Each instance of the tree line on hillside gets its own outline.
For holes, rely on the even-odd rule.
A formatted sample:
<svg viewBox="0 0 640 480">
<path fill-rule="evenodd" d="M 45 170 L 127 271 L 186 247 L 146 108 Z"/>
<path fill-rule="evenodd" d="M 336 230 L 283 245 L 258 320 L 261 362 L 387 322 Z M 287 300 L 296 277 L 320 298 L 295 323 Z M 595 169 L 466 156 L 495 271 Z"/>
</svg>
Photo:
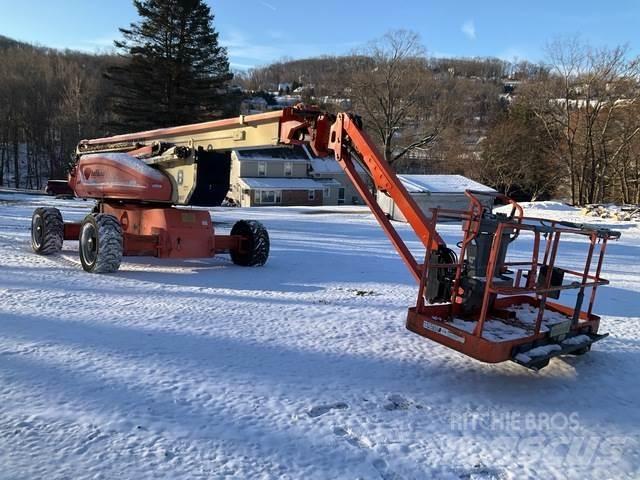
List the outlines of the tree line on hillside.
<svg viewBox="0 0 640 480">
<path fill-rule="evenodd" d="M 226 86 L 231 79 L 226 51 L 218 42 L 218 35 L 213 26 L 213 14 L 203 0 L 133 0 L 140 20 L 121 30 L 122 39 L 115 43 L 116 53 L 102 55 L 90 55 L 72 51 L 62 51 L 25 44 L 0 36 L 0 184 L 22 188 L 41 188 L 45 178 L 64 178 L 69 167 L 74 161 L 74 149 L 81 139 L 166 126 L 197 122 L 238 113 L 240 99 L 238 93 L 227 93 Z"/>
<path fill-rule="evenodd" d="M 238 115 L 242 96 L 262 95 L 273 103 L 272 93 L 282 83 L 290 84 L 303 101 L 330 111 L 342 110 L 346 104 L 363 118 L 363 123 L 387 160 L 401 173 L 458 173 L 468 175 L 519 199 L 563 196 L 575 204 L 610 202 L 640 203 L 640 152 L 639 61 L 630 57 L 627 47 L 595 48 L 570 38 L 549 44 L 546 62 L 539 64 L 484 58 L 429 58 L 416 33 L 396 30 L 348 55 L 281 61 L 234 75 L 230 73 L 226 50 L 219 43 L 212 12 L 203 0 L 133 0 L 141 19 L 122 30 L 113 54 L 93 55 L 35 47 L 0 37 L 0 185 L 40 188 L 44 178 L 62 178 L 74 157 L 74 147 L 80 139 Z M 244 95 L 229 83 L 242 85 Z"/>
<path fill-rule="evenodd" d="M 503 111 L 487 134 L 483 147 L 478 176 L 500 186 L 507 191 L 523 183 L 528 185 L 531 195 L 541 192 L 561 193 L 573 203 L 579 205 L 608 202 L 640 203 L 640 59 L 629 57 L 628 47 L 593 48 L 574 39 L 553 42 L 548 48 L 549 75 L 521 86 L 513 103 Z"/>
<path fill-rule="evenodd" d="M 86 55 L 76 52 L 62 52 L 50 49 L 34 47 L 0 38 L 0 184 L 28 188 L 40 188 L 43 177 L 62 177 L 71 153 L 80 138 L 99 134 L 102 126 L 109 120 L 108 99 L 112 90 L 100 73 L 105 66 L 117 60 L 109 56 Z"/>
<path fill-rule="evenodd" d="M 396 30 L 351 55 L 279 62 L 247 72 L 236 80 L 252 91 L 273 90 L 280 82 L 291 82 L 301 87 L 302 98 L 349 98 L 353 110 L 363 116 L 365 127 L 378 143 L 386 159 L 400 172 L 419 173 L 463 173 L 520 199 L 539 199 L 559 195 L 576 204 L 611 202 L 640 203 L 640 161 L 639 60 L 630 57 L 628 47 L 594 48 L 574 38 L 559 39 L 547 46 L 547 59 L 544 63 L 508 62 L 496 59 L 434 59 L 427 56 L 415 33 Z M 337 108 L 330 102 L 322 106 L 327 109 Z"/>
</svg>

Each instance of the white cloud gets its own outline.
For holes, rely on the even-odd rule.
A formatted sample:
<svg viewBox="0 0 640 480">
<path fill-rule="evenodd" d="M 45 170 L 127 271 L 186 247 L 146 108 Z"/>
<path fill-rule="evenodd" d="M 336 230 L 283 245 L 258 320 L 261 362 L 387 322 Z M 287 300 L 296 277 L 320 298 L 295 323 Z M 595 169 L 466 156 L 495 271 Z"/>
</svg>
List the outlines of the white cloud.
<svg viewBox="0 0 640 480">
<path fill-rule="evenodd" d="M 449 52 L 441 51 L 437 51 L 429 52 L 430 56 L 436 58 L 454 58 L 459 56 L 459 55 Z"/>
<path fill-rule="evenodd" d="M 257 61 L 257 63 L 266 62 L 281 55 L 280 50 L 274 47 L 266 45 L 259 45 L 258 42 L 252 41 L 246 34 L 239 30 L 234 29 L 229 31 L 222 37 L 221 42 L 222 46 L 226 47 L 230 58 L 235 59 L 249 59 Z"/>
<path fill-rule="evenodd" d="M 540 61 L 530 54 L 531 50 L 525 46 L 525 47 L 513 45 L 498 53 L 496 56 L 500 59 L 511 62 L 525 61 L 531 61 L 533 62 Z"/>
<path fill-rule="evenodd" d="M 47 44 L 48 47 L 60 50 L 70 50 L 93 54 L 100 53 L 107 53 L 115 51 L 114 40 L 123 38 L 119 32 L 115 32 L 110 34 L 99 37 L 81 40 L 78 42 L 66 44 L 52 43 L 54 44 Z"/>
<path fill-rule="evenodd" d="M 329 43 L 304 43 L 293 39 L 289 41 L 285 33 L 277 30 L 272 30 L 267 32 L 268 39 L 264 38 L 257 38 L 253 33 L 229 26 L 225 31 L 221 31 L 221 45 L 226 47 L 232 65 L 241 68 L 253 65 L 263 65 L 285 57 L 298 58 L 309 58 L 325 54 L 329 55 L 343 53 L 364 43 L 360 41 Z"/>
<path fill-rule="evenodd" d="M 473 20 L 466 20 L 461 27 L 461 30 L 469 39 L 474 40 L 476 39 L 476 31 L 475 26 Z"/>
<path fill-rule="evenodd" d="M 92 39 L 86 40 L 84 43 L 91 46 L 100 47 L 114 47 L 114 41 L 122 38 L 122 34 L 119 32 L 114 32 L 114 33 L 100 37 Z"/>
<path fill-rule="evenodd" d="M 246 71 L 256 67 L 256 65 L 252 64 L 242 63 L 230 62 L 230 66 L 231 70 L 237 70 Z"/>
<path fill-rule="evenodd" d="M 280 39 L 284 39 L 286 35 L 283 31 L 279 30 L 267 30 L 267 34 L 273 39 L 279 40 Z"/>
<path fill-rule="evenodd" d="M 259 3 L 263 6 L 273 11 L 275 11 L 278 9 L 273 5 L 265 1 L 260 1 Z"/>
</svg>

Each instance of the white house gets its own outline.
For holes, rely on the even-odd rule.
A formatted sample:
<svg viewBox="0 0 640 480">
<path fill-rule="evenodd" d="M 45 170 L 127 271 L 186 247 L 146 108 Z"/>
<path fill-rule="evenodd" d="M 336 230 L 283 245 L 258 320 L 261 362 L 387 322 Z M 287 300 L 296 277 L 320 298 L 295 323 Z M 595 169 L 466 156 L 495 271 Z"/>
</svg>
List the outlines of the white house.
<svg viewBox="0 0 640 480">
<path fill-rule="evenodd" d="M 340 205 L 344 204 L 351 205 L 362 204 L 363 202 L 357 191 L 333 156 L 322 158 L 310 156 L 309 176 L 319 182 L 325 183 L 324 196 L 324 205 Z M 357 170 L 361 175 L 366 178 L 361 167 L 358 164 Z"/>
<path fill-rule="evenodd" d="M 309 157 L 307 152 L 303 147 L 282 147 L 232 151 L 231 156 L 230 179 L 230 187 L 227 198 L 235 204 L 242 206 L 279 205 L 322 205 L 324 201 L 325 184 L 308 177 Z"/>
<path fill-rule="evenodd" d="M 284 206 L 301 205 L 345 205 L 361 204 L 362 200 L 342 169 L 333 157 L 321 158 L 314 157 L 305 146 L 275 147 L 257 149 L 237 150 L 231 151 L 230 178 L 230 185 L 226 200 L 242 207 L 268 205 L 280 205 Z M 357 165 L 357 170 L 366 178 L 363 169 Z"/>
<path fill-rule="evenodd" d="M 465 194 L 465 190 L 471 190 L 494 193 L 494 189 L 460 175 L 406 175 L 400 174 L 398 177 L 425 214 L 430 218 L 432 208 L 441 208 L 457 210 L 467 210 L 469 205 L 469 199 Z M 404 217 L 391 198 L 379 191 L 377 195 L 377 200 L 383 211 L 391 218 L 395 220 L 406 221 Z M 493 197 L 483 195 L 478 197 L 483 204 L 489 207 L 493 204 Z"/>
</svg>

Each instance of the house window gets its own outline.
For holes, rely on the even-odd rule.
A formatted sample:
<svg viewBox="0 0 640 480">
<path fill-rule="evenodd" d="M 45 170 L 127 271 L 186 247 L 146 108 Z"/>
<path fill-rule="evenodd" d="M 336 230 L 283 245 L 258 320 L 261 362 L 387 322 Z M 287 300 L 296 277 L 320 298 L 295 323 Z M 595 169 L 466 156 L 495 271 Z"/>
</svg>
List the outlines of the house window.
<svg viewBox="0 0 640 480">
<path fill-rule="evenodd" d="M 287 177 L 291 177 L 292 175 L 293 170 L 293 166 L 292 162 L 284 162 L 284 176 Z"/>
<path fill-rule="evenodd" d="M 272 190 L 262 190 L 261 193 L 260 204 L 276 204 L 281 203 L 281 192 Z"/>
<path fill-rule="evenodd" d="M 315 190 L 308 190 L 308 200 L 311 201 L 315 200 Z"/>
<path fill-rule="evenodd" d="M 345 189 L 342 187 L 341 186 L 338 190 L 338 204 L 344 204 L 345 198 Z"/>
<path fill-rule="evenodd" d="M 324 197 L 326 198 L 330 197 L 330 189 L 329 187 L 325 187 L 324 190 Z"/>
<path fill-rule="evenodd" d="M 254 192 L 254 203 L 259 204 L 260 202 L 261 197 L 259 189 Z"/>
<path fill-rule="evenodd" d="M 263 162 L 258 162 L 258 176 L 264 177 L 265 175 L 266 177 L 266 170 L 267 170 L 266 166 L 266 162 L 262 161 Z"/>
</svg>

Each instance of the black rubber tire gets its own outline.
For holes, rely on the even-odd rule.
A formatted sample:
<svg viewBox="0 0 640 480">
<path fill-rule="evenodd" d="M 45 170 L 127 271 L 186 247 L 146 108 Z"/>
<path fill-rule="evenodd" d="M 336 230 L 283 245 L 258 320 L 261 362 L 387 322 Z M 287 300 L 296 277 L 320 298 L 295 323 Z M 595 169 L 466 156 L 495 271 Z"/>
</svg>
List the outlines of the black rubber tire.
<svg viewBox="0 0 640 480">
<path fill-rule="evenodd" d="M 570 354 L 575 356 L 579 356 L 583 355 L 587 353 L 591 350 L 591 345 L 584 347 L 577 350 L 575 350 L 572 352 L 570 352 Z"/>
<path fill-rule="evenodd" d="M 537 371 L 538 371 L 548 366 L 550 362 L 550 359 L 546 359 L 546 360 L 540 362 L 535 364 L 536 365 L 532 368 Z"/>
<path fill-rule="evenodd" d="M 81 263 L 84 270 L 91 273 L 111 273 L 118 270 L 123 256 L 123 235 L 121 226 L 116 217 L 106 214 L 90 214 L 85 217 L 81 224 L 79 239 L 79 250 Z"/>
<path fill-rule="evenodd" d="M 270 245 L 269 235 L 265 227 L 259 222 L 251 220 L 241 220 L 235 223 L 231 231 L 231 235 L 237 235 L 245 237 L 242 251 L 235 250 L 231 250 L 230 255 L 233 262 L 238 265 L 243 266 L 261 266 L 266 263 L 269 255 Z"/>
<path fill-rule="evenodd" d="M 31 241 L 34 252 L 43 255 L 50 255 L 60 252 L 62 248 L 64 232 L 64 225 L 62 216 L 59 210 L 55 208 L 48 208 L 40 207 L 35 210 L 32 217 L 31 230 Z"/>
</svg>

